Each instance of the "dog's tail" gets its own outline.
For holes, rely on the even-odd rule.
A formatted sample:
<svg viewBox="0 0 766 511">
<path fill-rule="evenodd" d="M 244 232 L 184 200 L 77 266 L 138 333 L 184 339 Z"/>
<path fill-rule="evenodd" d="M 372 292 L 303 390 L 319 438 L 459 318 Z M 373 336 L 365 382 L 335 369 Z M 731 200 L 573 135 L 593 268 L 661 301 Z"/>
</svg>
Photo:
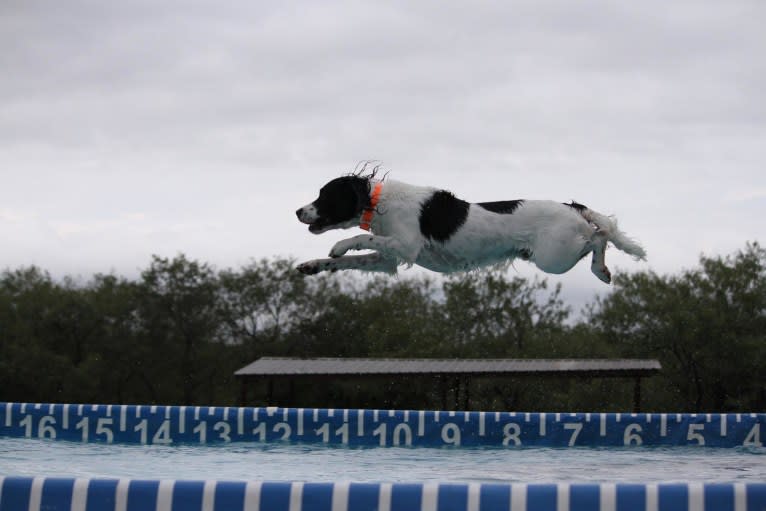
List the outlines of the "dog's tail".
<svg viewBox="0 0 766 511">
<path fill-rule="evenodd" d="M 606 236 L 608 241 L 612 242 L 618 249 L 632 256 L 637 260 L 646 260 L 646 251 L 638 242 L 621 231 L 618 227 L 616 218 L 599 213 L 586 207 L 580 211 L 582 216 L 597 227 L 599 231 L 603 232 Z"/>
</svg>

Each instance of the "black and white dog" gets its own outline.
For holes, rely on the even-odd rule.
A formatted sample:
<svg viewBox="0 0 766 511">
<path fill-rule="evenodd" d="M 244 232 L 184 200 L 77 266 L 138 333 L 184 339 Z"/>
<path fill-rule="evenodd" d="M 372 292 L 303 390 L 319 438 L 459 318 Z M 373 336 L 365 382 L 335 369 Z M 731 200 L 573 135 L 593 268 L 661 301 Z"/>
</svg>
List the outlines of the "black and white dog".
<svg viewBox="0 0 766 511">
<path fill-rule="evenodd" d="M 477 203 L 468 203 L 441 189 L 411 185 L 388 179 L 377 179 L 374 173 L 357 173 L 333 179 L 322 187 L 316 200 L 296 211 L 298 219 L 309 226 L 309 231 L 318 234 L 334 229 L 359 226 L 371 232 L 340 241 L 330 250 L 330 259 L 316 259 L 301 264 L 296 268 L 305 274 L 346 269 L 395 273 L 400 264 L 416 264 L 431 270 L 445 273 L 470 270 L 485 266 L 509 262 L 516 258 L 531 261 L 544 272 L 560 274 L 569 270 L 582 258 L 592 252 L 591 270 L 603 282 L 610 283 L 611 275 L 605 263 L 605 250 L 608 242 L 637 259 L 645 259 L 645 249 L 618 229 L 615 220 L 575 202 L 567 204 L 545 200 L 517 200 Z M 360 255 L 344 255 L 351 250 L 374 250 Z"/>
</svg>

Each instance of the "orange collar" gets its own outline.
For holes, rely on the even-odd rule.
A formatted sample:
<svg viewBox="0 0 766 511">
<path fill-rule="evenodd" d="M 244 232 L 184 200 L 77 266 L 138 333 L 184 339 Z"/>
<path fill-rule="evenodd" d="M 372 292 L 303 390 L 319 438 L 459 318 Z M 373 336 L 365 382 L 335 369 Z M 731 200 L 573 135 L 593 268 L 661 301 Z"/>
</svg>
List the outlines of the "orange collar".
<svg viewBox="0 0 766 511">
<path fill-rule="evenodd" d="M 360 228 L 369 231 L 370 229 L 371 222 L 375 212 L 375 209 L 379 201 L 383 185 L 383 182 L 378 182 L 372 192 L 370 200 L 370 206 L 364 210 L 360 223 Z"/>
</svg>

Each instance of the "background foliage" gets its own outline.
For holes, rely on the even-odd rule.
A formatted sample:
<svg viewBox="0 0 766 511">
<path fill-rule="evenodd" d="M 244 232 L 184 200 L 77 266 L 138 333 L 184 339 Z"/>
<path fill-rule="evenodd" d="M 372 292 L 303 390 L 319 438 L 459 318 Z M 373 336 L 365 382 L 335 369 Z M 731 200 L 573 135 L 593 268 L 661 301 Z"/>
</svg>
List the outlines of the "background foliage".
<svg viewBox="0 0 766 511">
<path fill-rule="evenodd" d="M 58 281 L 36 266 L 4 271 L 0 277 L 0 401 L 188 404 L 236 405 L 239 391 L 232 372 L 261 356 L 334 357 L 555 358 L 658 358 L 664 367 L 660 375 L 644 381 L 644 409 L 655 411 L 750 411 L 766 409 L 766 251 L 751 242 L 741 251 L 726 257 L 701 257 L 698 267 L 673 276 L 644 272 L 618 275 L 610 292 L 590 305 L 576 318 L 544 279 L 529 281 L 494 269 L 442 278 L 358 279 L 349 274 L 303 278 L 288 259 L 259 259 L 239 269 L 220 270 L 182 255 L 169 259 L 155 257 L 136 281 L 113 275 L 97 275 L 84 284 L 69 278 Z M 470 399 L 474 409 L 554 410 L 630 410 L 633 382 L 618 380 L 487 379 L 473 382 Z M 279 404 L 342 407 L 440 407 L 440 385 L 426 377 L 407 380 L 362 382 L 322 382 L 275 389 Z M 252 398 L 264 405 L 264 388 Z"/>
</svg>

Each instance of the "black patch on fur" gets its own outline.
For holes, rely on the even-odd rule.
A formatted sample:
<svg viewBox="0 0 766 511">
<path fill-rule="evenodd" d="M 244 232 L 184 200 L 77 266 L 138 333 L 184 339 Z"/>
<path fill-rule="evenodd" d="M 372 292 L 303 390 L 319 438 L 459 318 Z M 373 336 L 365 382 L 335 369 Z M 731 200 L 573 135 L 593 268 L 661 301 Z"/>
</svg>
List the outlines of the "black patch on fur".
<svg viewBox="0 0 766 511">
<path fill-rule="evenodd" d="M 574 201 L 570 201 L 572 202 L 568 204 L 566 203 L 562 203 L 565 205 L 574 209 L 579 213 L 583 214 L 582 213 L 585 209 L 589 209 L 584 205 L 580 204 Z"/>
<path fill-rule="evenodd" d="M 354 175 L 350 175 L 333 179 L 321 188 L 319 196 L 313 203 L 316 208 L 319 219 L 310 228 L 318 229 L 325 226 L 339 224 L 360 216 L 364 210 L 370 206 L 370 183 L 367 178 Z"/>
<path fill-rule="evenodd" d="M 479 203 L 477 204 L 486 210 L 496 213 L 503 214 L 513 214 L 517 208 L 523 204 L 524 200 L 511 200 L 505 201 L 487 202 Z"/>
<path fill-rule="evenodd" d="M 465 223 L 470 205 L 468 202 L 458 199 L 450 192 L 442 190 L 434 193 L 421 207 L 419 223 L 421 232 L 425 237 L 442 242 L 447 240 Z"/>
</svg>

